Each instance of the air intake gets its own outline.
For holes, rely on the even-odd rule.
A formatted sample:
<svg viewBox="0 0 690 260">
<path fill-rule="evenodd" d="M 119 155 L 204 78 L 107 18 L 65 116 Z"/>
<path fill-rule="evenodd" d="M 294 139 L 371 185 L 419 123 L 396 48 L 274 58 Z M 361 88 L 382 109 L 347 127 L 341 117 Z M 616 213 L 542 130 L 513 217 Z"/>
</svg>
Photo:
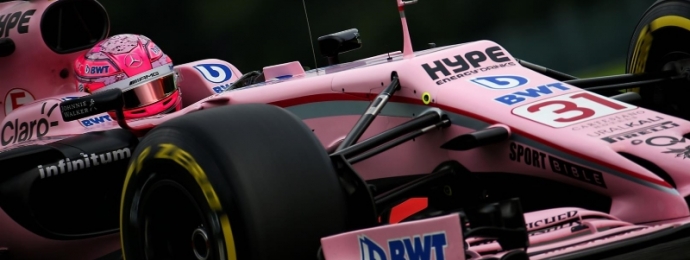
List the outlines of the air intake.
<svg viewBox="0 0 690 260">
<path fill-rule="evenodd" d="M 72 53 L 90 48 L 108 35 L 110 25 L 107 13 L 103 6 L 95 0 L 60 0 L 47 8 L 44 12 L 41 21 L 41 31 L 42 37 L 46 45 L 53 51 L 58 54 L 65 54 Z"/>
</svg>

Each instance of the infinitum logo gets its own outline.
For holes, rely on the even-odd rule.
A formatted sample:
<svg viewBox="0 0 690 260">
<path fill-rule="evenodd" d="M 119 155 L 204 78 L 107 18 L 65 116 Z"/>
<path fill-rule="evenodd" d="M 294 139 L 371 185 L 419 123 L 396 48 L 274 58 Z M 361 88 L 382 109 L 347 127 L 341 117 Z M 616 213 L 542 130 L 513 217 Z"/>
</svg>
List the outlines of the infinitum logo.
<svg viewBox="0 0 690 260">
<path fill-rule="evenodd" d="M 38 168 L 41 179 L 66 173 L 80 170 L 95 166 L 106 164 L 117 161 L 130 158 L 131 152 L 129 148 L 125 148 L 99 154 L 93 153 L 89 155 L 81 152 L 82 158 L 66 158 L 58 161 L 57 163 L 49 165 L 39 165 Z"/>
</svg>

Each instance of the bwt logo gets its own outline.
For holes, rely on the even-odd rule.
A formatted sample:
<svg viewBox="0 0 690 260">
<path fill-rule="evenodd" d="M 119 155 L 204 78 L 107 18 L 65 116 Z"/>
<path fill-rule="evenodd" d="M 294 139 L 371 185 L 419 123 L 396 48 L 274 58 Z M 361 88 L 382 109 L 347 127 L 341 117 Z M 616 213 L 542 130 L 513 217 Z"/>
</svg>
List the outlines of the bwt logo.
<svg viewBox="0 0 690 260">
<path fill-rule="evenodd" d="M 161 49 L 156 45 L 154 45 L 149 49 L 151 50 L 153 54 L 157 55 L 161 53 Z"/>
<path fill-rule="evenodd" d="M 485 77 L 479 77 L 469 80 L 472 82 L 481 86 L 491 89 L 509 89 L 518 87 L 526 84 L 530 81 L 526 78 L 518 76 L 489 76 Z"/>
<path fill-rule="evenodd" d="M 570 89 L 563 84 L 559 82 L 557 83 L 547 84 L 532 88 L 529 88 L 496 98 L 494 99 L 501 103 L 508 105 L 512 105 L 520 103 L 525 101 L 529 99 L 537 98 L 553 94 L 556 90 L 561 91 L 565 91 Z"/>
<path fill-rule="evenodd" d="M 230 87 L 230 84 L 223 84 L 225 85 L 221 85 L 219 86 L 213 87 L 214 92 L 217 93 L 217 94 L 222 92 L 226 90 Z"/>
<path fill-rule="evenodd" d="M 97 66 L 92 66 L 86 65 L 85 68 L 85 74 L 97 74 L 108 73 L 109 71 L 109 65 Z"/>
<path fill-rule="evenodd" d="M 213 83 L 220 83 L 224 82 L 228 80 L 232 77 L 232 72 L 230 68 L 225 65 L 221 64 L 201 64 L 193 67 L 197 70 L 203 75 L 206 80 Z"/>
<path fill-rule="evenodd" d="M 88 118 L 82 119 L 81 118 L 80 122 L 84 127 L 87 127 L 102 124 L 108 122 L 113 122 L 112 118 L 108 115 L 103 115 L 101 116 L 96 116 Z"/>
<path fill-rule="evenodd" d="M 445 231 L 438 233 L 428 234 L 421 236 L 417 235 L 412 238 L 406 237 L 388 240 L 388 250 L 386 250 L 375 242 L 364 235 L 359 237 L 359 241 L 361 256 L 360 260 L 445 260 L 445 249 L 447 246 L 447 241 Z"/>
</svg>

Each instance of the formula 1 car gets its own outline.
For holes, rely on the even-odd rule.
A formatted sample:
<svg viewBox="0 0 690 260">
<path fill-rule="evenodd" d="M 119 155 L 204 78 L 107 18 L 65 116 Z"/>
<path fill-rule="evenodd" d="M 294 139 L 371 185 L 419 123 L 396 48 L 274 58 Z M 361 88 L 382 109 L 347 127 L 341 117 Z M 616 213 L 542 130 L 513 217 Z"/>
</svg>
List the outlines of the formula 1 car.
<svg viewBox="0 0 690 260">
<path fill-rule="evenodd" d="M 57 1 L 13 1 L 0 4 L 0 87 L 4 96 L 0 160 L 0 259 L 325 259 L 329 260 L 466 259 L 574 259 L 688 257 L 690 174 L 690 105 L 685 101 L 690 88 L 690 0 L 658 0 L 644 13 L 632 36 L 626 74 L 584 80 L 518 59 L 497 43 L 485 40 L 413 51 L 403 8 L 417 1 L 397 0 L 404 35 L 403 50 L 341 64 L 337 55 L 361 47 L 360 33 L 354 28 L 318 38 L 320 53 L 328 59 L 329 66 L 305 71 L 298 61 L 270 66 L 244 74 L 227 61 L 206 59 L 176 66 L 184 108 L 176 112 L 135 120 L 122 119 L 123 93 L 118 88 L 91 94 L 75 91 L 69 63 L 108 35 L 109 19 L 101 4 L 92 0 L 61 0 Z"/>
</svg>

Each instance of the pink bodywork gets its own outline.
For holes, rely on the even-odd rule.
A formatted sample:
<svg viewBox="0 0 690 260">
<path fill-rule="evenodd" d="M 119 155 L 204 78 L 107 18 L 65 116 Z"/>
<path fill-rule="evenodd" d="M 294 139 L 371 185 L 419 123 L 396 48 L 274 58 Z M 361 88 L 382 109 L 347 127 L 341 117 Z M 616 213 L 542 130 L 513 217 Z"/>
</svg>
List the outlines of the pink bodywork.
<svg viewBox="0 0 690 260">
<path fill-rule="evenodd" d="M 452 125 L 448 128 L 424 135 L 353 166 L 365 180 L 429 173 L 440 163 L 450 160 L 458 161 L 472 172 L 507 172 L 549 179 L 586 189 L 613 198 L 610 212 L 595 212 L 574 208 L 562 208 L 526 213 L 525 218 L 531 231 L 529 251 L 536 260 L 673 227 L 687 222 L 690 212 L 684 197 L 690 195 L 690 168 L 684 135 L 690 132 L 690 122 L 606 98 L 557 81 L 521 66 L 508 52 L 495 42 L 483 40 L 410 53 L 411 49 L 304 72 L 298 61 L 265 67 L 267 82 L 236 90 L 223 91 L 242 74 L 236 67 L 222 60 L 208 59 L 176 66 L 184 108 L 178 112 L 130 121 L 129 125 L 144 132 L 172 118 L 203 109 L 245 103 L 266 103 L 283 107 L 303 119 L 326 148 L 330 150 L 338 145 L 377 94 L 391 82 L 391 71 L 397 71 L 402 86 L 363 135 L 362 140 L 400 124 L 426 111 L 439 110 L 449 116 Z M 59 68 L 71 68 L 71 61 L 83 51 L 39 63 L 34 60 L 51 51 L 29 35 L 13 37 L 22 56 L 4 58 L 0 64 L 0 89 L 5 100 L 2 109 L 2 151 L 24 145 L 51 142 L 68 136 L 120 127 L 106 113 L 70 122 L 63 122 L 57 107 L 62 100 L 86 95 L 75 91 L 74 78 L 58 78 Z M 327 260 L 362 258 L 361 239 L 366 236 L 388 251 L 389 241 L 399 241 L 403 238 L 443 233 L 447 243 L 443 251 L 448 259 L 465 259 L 458 215 L 445 216 L 378 227 L 322 238 L 322 244 Z M 117 249 L 119 242 L 117 235 L 78 241 L 54 241 L 34 235 L 18 226 L 0 209 L 0 248 L 7 247 L 23 259 L 42 258 L 49 249 L 53 259 L 74 258 L 70 251 L 79 250 L 85 260 Z M 509 141 L 465 151 L 440 150 L 441 145 L 459 135 L 499 124 L 509 129 L 512 135 Z M 489 76 L 518 76 L 528 79 L 528 83 L 508 88 L 492 88 L 470 80 Z M 474 258 L 484 254 L 503 255 L 497 243 L 487 240 L 468 239 L 467 257 Z M 622 157 L 619 152 L 635 155 L 656 164 L 674 180 L 676 188 L 648 170 Z M 0 13 L 9 13 L 29 5 L 38 7 L 34 17 L 40 17 L 41 11 L 50 1 L 0 3 Z M 232 73 L 222 80 L 212 79 L 196 66 L 226 66 Z M 469 57 L 480 61 L 478 54 L 486 56 L 474 67 L 463 71 L 458 59 Z M 439 70 L 435 72 L 438 79 L 432 79 L 423 66 L 437 69 L 444 66 L 448 75 Z M 38 28 L 40 19 L 30 19 L 29 28 Z M 426 105 L 421 98 L 427 93 L 432 101 Z M 586 226 L 571 233 L 573 226 Z M 498 62 L 486 57 L 490 52 Z M 646 129 L 643 133 L 628 131 Z"/>
<path fill-rule="evenodd" d="M 3 30 L 1 37 L 9 37 L 13 39 L 16 47 L 15 53 L 7 57 L 0 58 L 0 92 L 0 103 L 0 117 L 4 117 L 15 109 L 32 101 L 74 91 L 76 87 L 73 74 L 69 72 L 68 77 L 63 78 L 59 75 L 63 69 L 70 72 L 74 59 L 83 52 L 74 53 L 62 55 L 56 54 L 48 48 L 40 37 L 40 24 L 43 11 L 54 1 L 12 1 L 10 2 L 0 3 L 0 15 L 10 15 L 20 12 L 22 16 L 12 29 Z M 27 33 L 19 33 L 18 26 L 27 27 Z"/>
<path fill-rule="evenodd" d="M 432 259 L 441 260 L 444 255 L 459 256 L 464 256 L 464 246 L 460 224 L 460 218 L 457 213 L 440 217 L 396 224 L 349 232 L 321 239 L 323 245 L 322 249 L 326 259 L 360 259 L 364 260 L 389 259 L 416 259 L 414 258 L 399 258 L 407 252 L 413 251 L 424 259 Z M 458 258 L 445 258 L 449 260 Z M 419 245 L 425 246 L 421 249 Z"/>
</svg>

